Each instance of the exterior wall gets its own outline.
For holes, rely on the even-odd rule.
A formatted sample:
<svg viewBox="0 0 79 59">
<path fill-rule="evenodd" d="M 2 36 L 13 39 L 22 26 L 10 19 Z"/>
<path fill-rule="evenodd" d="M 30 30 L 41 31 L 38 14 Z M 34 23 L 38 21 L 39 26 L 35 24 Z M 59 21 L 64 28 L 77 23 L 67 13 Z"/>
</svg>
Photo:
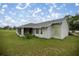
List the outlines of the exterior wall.
<svg viewBox="0 0 79 59">
<path fill-rule="evenodd" d="M 16 34 L 20 36 L 21 37 L 25 36 L 24 35 L 24 30 L 25 29 L 21 28 L 21 34 L 19 34 L 18 30 L 19 32 L 19 28 L 16 29 Z"/>
<path fill-rule="evenodd" d="M 68 25 L 65 19 L 61 24 L 56 24 L 51 26 L 52 28 L 52 37 L 60 39 L 64 39 L 67 35 L 68 37 L 69 28 L 68 30 Z"/>
<path fill-rule="evenodd" d="M 17 28 L 16 30 L 16 34 L 19 35 L 18 30 Z"/>
<path fill-rule="evenodd" d="M 24 36 L 24 28 L 21 28 L 21 36 Z"/>
<path fill-rule="evenodd" d="M 62 39 L 66 37 L 67 35 L 68 37 L 68 30 L 67 23 L 65 21 L 61 24 L 55 24 L 46 28 L 42 28 L 42 32 L 43 32 L 41 35 L 41 31 L 39 27 L 39 34 L 36 34 L 36 29 L 33 29 L 33 35 L 38 36 L 36 37 L 47 38 L 55 38 Z"/>
<path fill-rule="evenodd" d="M 49 26 L 47 30 L 47 36 L 48 38 L 52 38 L 53 33 L 52 30 L 52 26 Z"/>
<path fill-rule="evenodd" d="M 51 26 L 51 34 L 52 36 L 50 37 L 61 39 L 61 24 L 55 24 Z"/>
<path fill-rule="evenodd" d="M 36 34 L 36 29 L 33 30 L 33 34 L 38 37 L 45 38 L 50 38 L 50 34 L 49 31 L 50 33 L 50 28 L 48 27 L 46 28 L 42 28 L 42 35 L 41 32 L 41 28 L 39 28 L 39 34 Z"/>
<path fill-rule="evenodd" d="M 65 19 L 62 23 L 61 28 L 61 37 L 62 39 L 66 37 L 67 35 L 68 37 L 69 32 L 69 28 L 66 20 Z"/>
</svg>

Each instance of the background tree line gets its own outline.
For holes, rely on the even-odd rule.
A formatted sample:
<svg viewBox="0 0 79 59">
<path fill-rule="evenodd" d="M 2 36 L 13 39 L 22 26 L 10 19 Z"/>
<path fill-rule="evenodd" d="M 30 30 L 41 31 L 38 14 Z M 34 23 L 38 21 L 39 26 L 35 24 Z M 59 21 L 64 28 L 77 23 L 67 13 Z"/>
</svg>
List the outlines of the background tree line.
<svg viewBox="0 0 79 59">
<path fill-rule="evenodd" d="M 64 17 L 68 20 L 67 21 L 69 26 L 69 30 L 71 30 L 73 32 L 77 30 L 79 31 L 79 14 L 77 14 L 74 16 L 68 15 Z"/>
</svg>

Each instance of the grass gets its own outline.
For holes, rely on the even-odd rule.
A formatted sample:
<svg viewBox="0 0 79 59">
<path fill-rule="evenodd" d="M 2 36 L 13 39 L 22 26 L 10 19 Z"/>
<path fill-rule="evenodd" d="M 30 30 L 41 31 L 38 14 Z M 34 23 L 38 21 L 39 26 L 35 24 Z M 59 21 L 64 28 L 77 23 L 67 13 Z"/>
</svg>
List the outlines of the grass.
<svg viewBox="0 0 79 59">
<path fill-rule="evenodd" d="M 21 38 L 16 35 L 15 30 L 0 30 L 0 55 L 5 55 L 5 56 L 9 55 L 10 56 L 16 56 L 16 55 L 20 56 L 24 55 L 23 56 L 25 55 L 30 56 L 41 56 L 39 55 L 43 56 L 47 56 L 45 55 L 50 56 L 58 56 L 56 55 L 61 56 L 59 55 L 63 56 L 67 55 L 65 56 L 70 56 L 75 55 L 73 56 L 78 55 L 79 55 L 79 37 L 73 36 L 69 36 L 64 39 L 65 40 L 53 39 L 54 38 L 50 39 L 46 40 L 48 39 L 42 39 L 34 37 L 35 38 L 29 39 Z"/>
</svg>

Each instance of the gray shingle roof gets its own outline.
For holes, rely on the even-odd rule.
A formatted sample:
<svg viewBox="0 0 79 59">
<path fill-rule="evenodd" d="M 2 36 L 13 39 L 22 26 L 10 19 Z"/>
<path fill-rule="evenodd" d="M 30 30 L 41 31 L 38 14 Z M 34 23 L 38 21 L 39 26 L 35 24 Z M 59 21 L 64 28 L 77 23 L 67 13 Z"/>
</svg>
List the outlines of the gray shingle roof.
<svg viewBox="0 0 79 59">
<path fill-rule="evenodd" d="M 18 27 L 21 28 L 36 28 L 47 27 L 53 24 L 60 23 L 64 20 L 66 19 L 63 18 L 61 19 L 59 19 L 48 21 L 40 23 L 31 23 L 20 26 Z"/>
</svg>

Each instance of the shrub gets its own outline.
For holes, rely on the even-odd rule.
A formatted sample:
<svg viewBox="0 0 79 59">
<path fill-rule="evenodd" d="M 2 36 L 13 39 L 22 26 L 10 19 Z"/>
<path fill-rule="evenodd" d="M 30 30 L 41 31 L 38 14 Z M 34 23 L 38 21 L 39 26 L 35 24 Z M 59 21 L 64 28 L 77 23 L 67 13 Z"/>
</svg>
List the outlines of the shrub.
<svg viewBox="0 0 79 59">
<path fill-rule="evenodd" d="M 25 33 L 25 38 L 28 39 L 32 39 L 33 37 L 33 35 L 29 33 L 27 33 L 26 35 Z"/>
</svg>

